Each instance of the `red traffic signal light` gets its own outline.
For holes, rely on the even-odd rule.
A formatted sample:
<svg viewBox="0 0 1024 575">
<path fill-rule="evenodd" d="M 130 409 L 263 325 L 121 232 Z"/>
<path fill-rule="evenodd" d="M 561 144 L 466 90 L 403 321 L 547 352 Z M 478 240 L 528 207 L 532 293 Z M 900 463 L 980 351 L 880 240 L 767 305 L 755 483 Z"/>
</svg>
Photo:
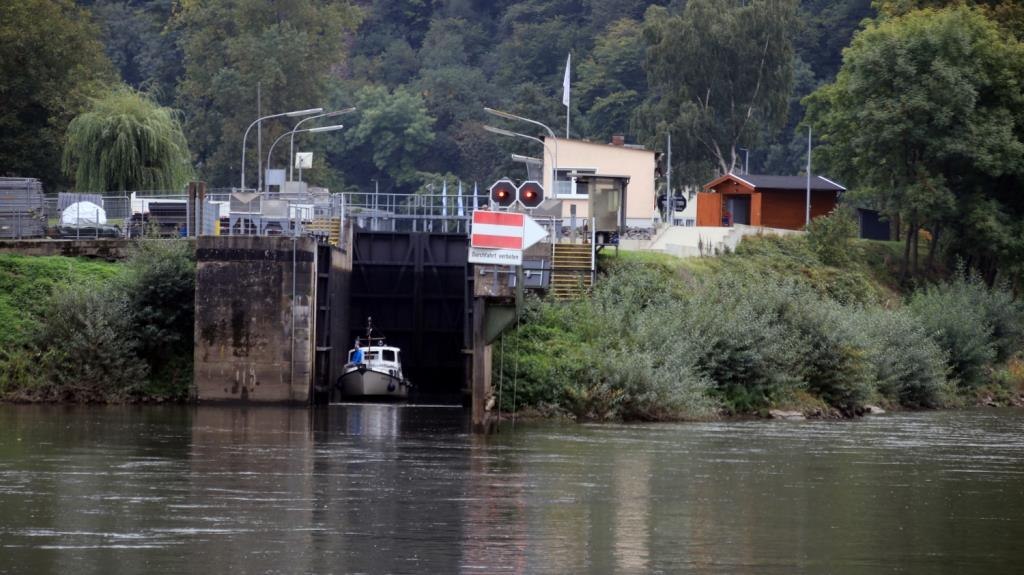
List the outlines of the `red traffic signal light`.
<svg viewBox="0 0 1024 575">
<path fill-rule="evenodd" d="M 542 185 L 535 181 L 527 181 L 520 185 L 518 189 L 518 198 L 521 204 L 527 208 L 536 208 L 543 202 L 544 196 L 544 191 Z"/>
<path fill-rule="evenodd" d="M 490 191 L 490 199 L 493 204 L 502 207 L 510 207 L 516 200 L 516 195 L 517 189 L 513 182 L 509 180 L 500 180 L 491 186 Z"/>
</svg>

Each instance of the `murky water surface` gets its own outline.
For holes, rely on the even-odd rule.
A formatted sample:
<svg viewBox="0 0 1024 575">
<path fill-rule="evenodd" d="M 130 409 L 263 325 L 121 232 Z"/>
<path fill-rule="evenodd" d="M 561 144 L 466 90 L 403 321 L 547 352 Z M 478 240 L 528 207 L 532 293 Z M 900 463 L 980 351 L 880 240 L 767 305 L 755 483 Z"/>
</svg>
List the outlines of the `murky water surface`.
<svg viewBox="0 0 1024 575">
<path fill-rule="evenodd" d="M 1024 412 L 1010 410 L 901 414 L 848 422 L 726 422 L 668 425 L 521 425 L 486 438 L 468 435 L 465 414 L 460 409 L 389 406 L 333 406 L 325 410 L 164 407 L 68 407 L 0 406 L 0 572 L 21 573 L 658 573 L 1024 573 Z"/>
</svg>

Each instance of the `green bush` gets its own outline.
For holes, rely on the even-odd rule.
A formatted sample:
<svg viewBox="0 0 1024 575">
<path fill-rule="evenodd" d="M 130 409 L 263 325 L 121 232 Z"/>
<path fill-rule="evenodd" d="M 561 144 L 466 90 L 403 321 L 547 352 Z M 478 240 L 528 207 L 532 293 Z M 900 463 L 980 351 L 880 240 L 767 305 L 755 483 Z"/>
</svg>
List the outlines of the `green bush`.
<svg viewBox="0 0 1024 575">
<path fill-rule="evenodd" d="M 970 297 L 980 306 L 981 314 L 992 327 L 993 344 L 995 351 L 995 362 L 1003 363 L 1009 360 L 1017 353 L 1024 350 L 1024 303 L 1015 298 L 1008 284 L 1004 283 L 988 288 L 977 274 L 967 277 L 965 289 L 970 293 Z"/>
<path fill-rule="evenodd" d="M 950 404 L 955 390 L 948 378 L 950 374 L 967 387 L 982 379 L 1001 345 L 1009 353 L 1019 349 L 1020 307 L 1005 290 L 990 290 L 976 280 L 965 278 L 918 293 L 904 310 L 888 310 L 875 304 L 839 302 L 802 279 L 729 266 L 691 277 L 683 267 L 621 262 L 612 266 L 589 298 L 568 303 L 532 299 L 519 331 L 509 334 L 495 364 L 505 383 L 502 410 L 513 408 L 508 385 L 518 373 L 516 406 L 552 407 L 589 419 L 670 419 L 707 414 L 717 409 L 732 413 L 755 413 L 774 406 L 803 401 L 807 394 L 848 416 L 860 413 L 869 401 L 912 408 L 932 408 Z"/>
<path fill-rule="evenodd" d="M 842 267 L 848 265 L 852 260 L 850 252 L 850 239 L 857 236 L 857 223 L 851 209 L 843 207 L 838 207 L 826 216 L 813 218 L 807 227 L 807 239 L 811 249 L 815 252 L 822 263 L 831 266 Z"/>
<path fill-rule="evenodd" d="M 847 416 L 857 414 L 870 398 L 874 390 L 865 350 L 853 321 L 856 316 L 855 308 L 843 306 L 833 301 L 813 298 L 811 294 L 796 295 L 793 301 L 798 302 L 782 319 L 792 329 L 791 344 L 799 351 L 799 370 L 808 390 Z"/>
<path fill-rule="evenodd" d="M 136 353 L 139 343 L 132 332 L 132 314 L 128 299 L 119 289 L 100 290 L 69 287 L 54 294 L 51 306 L 34 346 L 41 351 L 41 363 L 49 386 L 40 389 L 41 399 L 85 402 L 127 399 L 146 378 L 147 369 Z"/>
<path fill-rule="evenodd" d="M 0 398 L 7 398 L 25 400 L 34 398 L 40 389 L 46 387 L 46 377 L 40 364 L 39 353 L 31 347 L 23 345 L 12 345 L 0 349 Z"/>
<path fill-rule="evenodd" d="M 153 396 L 175 399 L 187 399 L 192 379 L 192 365 L 195 269 L 191 245 L 185 240 L 141 241 L 125 264 L 93 264 L 70 258 L 0 258 L 0 271 L 8 269 L 18 273 L 0 273 L 0 280 L 12 283 L 13 301 L 27 300 L 27 314 L 0 353 L 0 394 L 6 398 L 27 400 L 116 401 Z M 9 303 L 0 298 L 0 312 Z"/>
<path fill-rule="evenodd" d="M 533 300 L 528 304 L 520 329 L 510 331 L 496 347 L 494 384 L 502 387 L 502 409 L 506 411 L 524 406 L 545 408 L 553 405 L 582 419 L 656 420 L 708 415 L 713 405 L 705 391 L 707 382 L 689 372 L 689 366 L 672 356 L 669 338 L 660 336 L 651 320 L 662 316 L 663 309 L 673 301 L 666 288 L 671 271 L 656 267 L 630 264 L 619 266 L 613 273 L 617 280 L 601 282 L 590 298 L 567 303 Z"/>
<path fill-rule="evenodd" d="M 51 295 L 64 285 L 81 285 L 98 286 L 121 275 L 124 267 L 119 264 L 86 259 L 55 256 L 44 257 L 0 254 L 0 349 L 10 350 L 30 338 L 38 328 L 41 319 L 47 312 Z"/>
<path fill-rule="evenodd" d="M 861 335 L 872 378 L 879 394 L 888 401 L 909 408 L 937 408 L 948 404 L 953 392 L 947 379 L 946 355 L 913 315 L 901 310 L 863 309 L 855 315 L 856 329 Z"/>
<path fill-rule="evenodd" d="M 148 364 L 154 385 L 160 388 L 160 394 L 185 399 L 192 377 L 192 361 L 194 338 L 195 262 L 193 247 L 188 240 L 144 240 L 137 243 L 126 264 L 127 271 L 121 289 L 126 293 L 131 308 L 132 331 L 139 343 L 138 353 Z"/>
<path fill-rule="evenodd" d="M 711 394 L 730 412 L 749 412 L 768 407 L 778 400 L 791 394 L 802 386 L 799 376 L 789 369 L 796 361 L 785 326 L 777 320 L 776 310 L 751 304 L 749 286 L 733 278 L 724 278 L 718 281 L 697 285 L 693 293 L 664 315 L 669 326 L 667 330 L 682 334 L 675 349 L 670 352 L 691 356 L 694 371 L 712 382 Z"/>
<path fill-rule="evenodd" d="M 987 382 L 986 371 L 998 356 L 995 334 L 990 314 L 998 305 L 985 305 L 993 293 L 978 282 L 960 273 L 952 282 L 928 287 L 913 294 L 907 306 L 916 319 L 947 354 L 952 376 L 962 389 L 973 389 L 983 385 Z"/>
</svg>

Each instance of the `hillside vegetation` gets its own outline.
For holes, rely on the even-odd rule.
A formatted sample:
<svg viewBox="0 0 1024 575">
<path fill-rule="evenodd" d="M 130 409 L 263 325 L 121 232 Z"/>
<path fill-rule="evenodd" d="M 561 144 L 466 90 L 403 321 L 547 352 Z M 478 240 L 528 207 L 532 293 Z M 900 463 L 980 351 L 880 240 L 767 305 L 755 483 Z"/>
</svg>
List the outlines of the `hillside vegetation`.
<svg viewBox="0 0 1024 575">
<path fill-rule="evenodd" d="M 897 243 L 847 241 L 840 252 L 821 247 L 819 231 L 808 236 L 747 238 L 734 253 L 715 258 L 678 259 L 654 253 L 628 252 L 602 257 L 600 280 L 590 297 L 570 302 L 530 299 L 520 327 L 496 344 L 494 386 L 499 387 L 502 411 L 527 409 L 585 419 L 657 420 L 710 417 L 722 414 L 761 414 L 772 408 L 797 409 L 815 416 L 855 416 L 872 404 L 890 408 L 937 408 L 984 401 L 1019 401 L 1024 381 L 1019 356 L 1024 347 L 1024 306 L 1004 287 L 991 288 L 966 270 L 952 271 L 948 280 L 902 291 L 895 278 L 899 267 Z"/>
</svg>

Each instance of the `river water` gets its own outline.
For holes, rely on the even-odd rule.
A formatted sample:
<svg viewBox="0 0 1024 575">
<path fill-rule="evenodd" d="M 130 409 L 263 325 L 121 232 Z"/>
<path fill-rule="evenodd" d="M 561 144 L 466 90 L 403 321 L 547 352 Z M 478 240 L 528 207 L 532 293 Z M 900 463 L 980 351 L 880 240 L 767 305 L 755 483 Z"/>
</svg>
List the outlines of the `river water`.
<svg viewBox="0 0 1024 575">
<path fill-rule="evenodd" d="M 851 421 L 752 421 L 635 425 L 520 424 L 488 437 L 472 436 L 462 409 L 401 406 L 336 406 L 311 412 L 303 409 L 188 407 L 73 407 L 0 405 L 0 572 L 7 573 L 723 573 L 1024 573 L 1024 411 L 1004 410 L 896 414 Z"/>
</svg>

